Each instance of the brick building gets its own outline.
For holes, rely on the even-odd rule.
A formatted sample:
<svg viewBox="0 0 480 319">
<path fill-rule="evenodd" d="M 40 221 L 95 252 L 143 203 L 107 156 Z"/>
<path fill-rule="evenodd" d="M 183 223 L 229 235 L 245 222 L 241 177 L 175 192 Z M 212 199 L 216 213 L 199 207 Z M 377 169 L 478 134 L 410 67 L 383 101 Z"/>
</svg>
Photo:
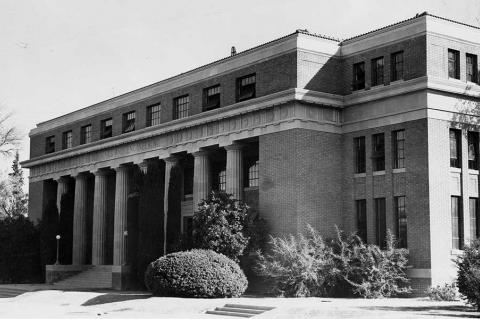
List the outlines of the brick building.
<svg viewBox="0 0 480 319">
<path fill-rule="evenodd" d="M 179 75 L 39 124 L 30 132 L 31 158 L 22 164 L 30 170 L 30 217 L 39 220 L 49 203 L 56 203 L 60 211 L 62 196 L 69 194 L 73 199 L 73 240 L 71 265 L 47 265 L 48 280 L 62 273 L 71 273 L 101 269 L 109 274 L 108 283 L 120 289 L 131 271 L 127 256 L 130 245 L 129 200 L 133 196 L 132 175 L 148 176 L 152 164 L 159 168 L 164 186 L 158 190 L 163 203 L 158 213 L 167 218 L 174 203 L 181 218 L 179 229 L 165 229 L 164 238 L 171 232 L 188 232 L 194 206 L 213 189 L 224 190 L 245 201 L 266 221 L 272 233 L 285 234 L 301 231 L 308 222 L 327 237 L 334 235 L 334 224 L 347 231 L 355 231 L 368 242 L 383 245 L 387 228 L 391 229 L 402 245 L 410 250 L 410 276 L 414 287 L 420 289 L 452 280 L 456 273 L 452 260 L 480 232 L 478 200 L 479 151 L 478 120 L 479 99 L 478 58 L 480 51 L 480 29 L 424 13 L 413 18 L 342 41 L 298 30 L 294 33 Z M 176 168 L 180 175 L 178 185 L 172 188 L 171 175 Z"/>
</svg>

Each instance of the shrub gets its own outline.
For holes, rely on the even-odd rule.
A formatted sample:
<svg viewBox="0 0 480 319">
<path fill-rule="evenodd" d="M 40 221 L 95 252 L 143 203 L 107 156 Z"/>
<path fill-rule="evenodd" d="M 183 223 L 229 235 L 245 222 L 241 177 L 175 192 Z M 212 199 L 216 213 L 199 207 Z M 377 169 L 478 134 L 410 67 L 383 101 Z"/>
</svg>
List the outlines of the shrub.
<svg viewBox="0 0 480 319">
<path fill-rule="evenodd" d="M 212 192 L 207 199 L 202 201 L 198 206 L 198 208 L 193 217 L 193 244 L 194 248 L 209 249 L 222 254 L 238 262 L 238 257 L 242 255 L 250 239 L 244 235 L 243 231 L 246 224 L 246 219 L 248 210 L 248 206 L 242 202 L 232 199 L 231 194 L 227 194 L 223 192 Z"/>
<path fill-rule="evenodd" d="M 456 261 L 458 271 L 457 284 L 459 292 L 464 296 L 468 303 L 476 307 L 480 312 L 480 240 L 476 239 L 469 246 L 465 246 L 463 255 L 459 256 Z"/>
<path fill-rule="evenodd" d="M 456 283 L 448 284 L 447 283 L 442 286 L 438 285 L 434 287 L 430 287 L 427 291 L 428 296 L 431 300 L 440 301 L 455 301 L 459 299 L 457 288 L 455 284 Z"/>
<path fill-rule="evenodd" d="M 194 297 L 201 298 L 228 297 L 236 297 L 241 295 L 247 288 L 247 280 L 244 274 L 237 264 L 232 260 L 223 255 L 214 252 L 210 250 L 203 250 L 196 249 L 189 251 L 172 253 L 162 257 L 153 262 L 149 265 L 145 274 L 145 282 L 147 289 L 155 295 L 160 296 Z"/>
<path fill-rule="evenodd" d="M 364 244 L 359 237 L 353 234 L 347 236 L 337 229 L 337 238 L 329 242 L 325 242 L 322 238 L 309 224 L 307 230 L 307 235 L 299 234 L 287 238 L 271 237 L 270 246 L 270 253 L 265 255 L 260 252 L 256 271 L 261 275 L 273 279 L 277 293 L 287 296 L 329 296 L 343 294 L 355 294 L 367 298 L 388 297 L 392 295 L 409 292 L 409 288 L 405 287 L 408 280 L 405 273 L 407 262 L 407 250 L 395 248 L 393 237 L 389 232 L 387 240 L 387 249 L 381 250 L 378 246 Z"/>
</svg>

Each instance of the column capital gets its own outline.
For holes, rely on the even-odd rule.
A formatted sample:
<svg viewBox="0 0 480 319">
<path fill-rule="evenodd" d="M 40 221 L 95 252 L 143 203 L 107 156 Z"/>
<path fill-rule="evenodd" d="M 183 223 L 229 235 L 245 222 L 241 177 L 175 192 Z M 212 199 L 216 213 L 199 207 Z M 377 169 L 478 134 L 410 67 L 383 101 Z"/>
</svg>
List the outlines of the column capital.
<svg viewBox="0 0 480 319">
<path fill-rule="evenodd" d="M 171 155 L 171 156 L 164 158 L 161 159 L 164 160 L 164 161 L 169 163 L 176 164 L 179 162 L 180 158 L 178 155 Z"/>
<path fill-rule="evenodd" d="M 233 143 L 233 144 L 225 146 L 224 145 L 224 149 L 228 151 L 233 150 L 241 150 L 244 146 L 243 144 L 235 143 Z"/>
<path fill-rule="evenodd" d="M 120 172 L 125 172 L 129 170 L 130 168 L 130 166 L 128 165 L 122 165 L 124 164 L 121 165 L 114 168 L 115 172 L 119 173 Z"/>
<path fill-rule="evenodd" d="M 194 152 L 191 154 L 195 157 L 208 156 L 209 152 L 210 151 L 204 150 L 201 149 L 201 150 Z"/>
<path fill-rule="evenodd" d="M 58 183 L 68 183 L 68 179 L 69 181 L 70 176 L 62 176 L 55 178 L 55 181 Z"/>
<path fill-rule="evenodd" d="M 110 171 L 109 170 L 105 168 L 102 168 L 95 171 L 92 171 L 92 173 L 96 176 L 106 176 L 110 174 Z"/>
<path fill-rule="evenodd" d="M 78 172 L 74 175 L 72 176 L 76 179 L 83 179 L 87 178 L 87 175 L 85 175 L 89 172 Z"/>
</svg>

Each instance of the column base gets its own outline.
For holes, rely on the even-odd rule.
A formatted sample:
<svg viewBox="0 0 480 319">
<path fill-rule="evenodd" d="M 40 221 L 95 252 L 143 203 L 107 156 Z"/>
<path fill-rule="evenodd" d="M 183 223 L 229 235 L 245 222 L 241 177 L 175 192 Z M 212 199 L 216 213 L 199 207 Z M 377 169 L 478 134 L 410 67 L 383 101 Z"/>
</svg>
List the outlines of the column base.
<svg viewBox="0 0 480 319">
<path fill-rule="evenodd" d="M 52 284 L 63 280 L 69 277 L 73 276 L 82 272 L 85 266 L 79 265 L 57 265 L 45 265 L 45 280 L 47 284 Z"/>
<path fill-rule="evenodd" d="M 112 288 L 116 290 L 123 290 L 132 289 L 134 285 L 133 280 L 134 280 L 133 276 L 134 276 L 131 271 L 131 266 L 124 265 L 122 266 L 115 265 L 113 266 L 112 267 Z"/>
</svg>

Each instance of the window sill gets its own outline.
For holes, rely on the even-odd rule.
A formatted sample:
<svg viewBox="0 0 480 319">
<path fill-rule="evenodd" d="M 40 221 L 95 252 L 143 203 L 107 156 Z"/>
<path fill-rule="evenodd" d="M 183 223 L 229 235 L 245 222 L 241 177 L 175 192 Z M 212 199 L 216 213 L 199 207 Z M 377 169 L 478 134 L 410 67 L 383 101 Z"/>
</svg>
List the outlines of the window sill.
<svg viewBox="0 0 480 319">
<path fill-rule="evenodd" d="M 461 173 L 461 168 L 451 167 L 450 168 L 450 172 L 455 173 Z"/>
<path fill-rule="evenodd" d="M 355 173 L 354 176 L 354 178 L 362 178 L 366 177 L 366 173 Z"/>
<path fill-rule="evenodd" d="M 479 175 L 479 171 L 477 170 L 469 169 L 469 174 L 472 175 Z"/>
<path fill-rule="evenodd" d="M 402 78 L 403 79 L 399 79 L 392 81 L 390 81 L 390 84 L 398 84 L 403 82 L 406 81 Z"/>
<path fill-rule="evenodd" d="M 469 80 L 466 81 L 467 85 L 472 86 L 470 85 L 474 85 L 479 86 L 480 84 L 480 83 L 468 81 Z"/>
<path fill-rule="evenodd" d="M 452 249 L 451 251 L 451 255 L 461 255 L 463 254 L 463 250 L 456 249 Z"/>
<path fill-rule="evenodd" d="M 405 173 L 406 169 L 405 171 L 405 168 L 396 168 L 398 169 L 393 169 L 393 173 L 395 174 L 396 173 Z"/>
<path fill-rule="evenodd" d="M 373 176 L 376 176 L 385 175 L 385 170 L 381 170 L 383 171 L 375 171 L 373 172 Z"/>
</svg>

